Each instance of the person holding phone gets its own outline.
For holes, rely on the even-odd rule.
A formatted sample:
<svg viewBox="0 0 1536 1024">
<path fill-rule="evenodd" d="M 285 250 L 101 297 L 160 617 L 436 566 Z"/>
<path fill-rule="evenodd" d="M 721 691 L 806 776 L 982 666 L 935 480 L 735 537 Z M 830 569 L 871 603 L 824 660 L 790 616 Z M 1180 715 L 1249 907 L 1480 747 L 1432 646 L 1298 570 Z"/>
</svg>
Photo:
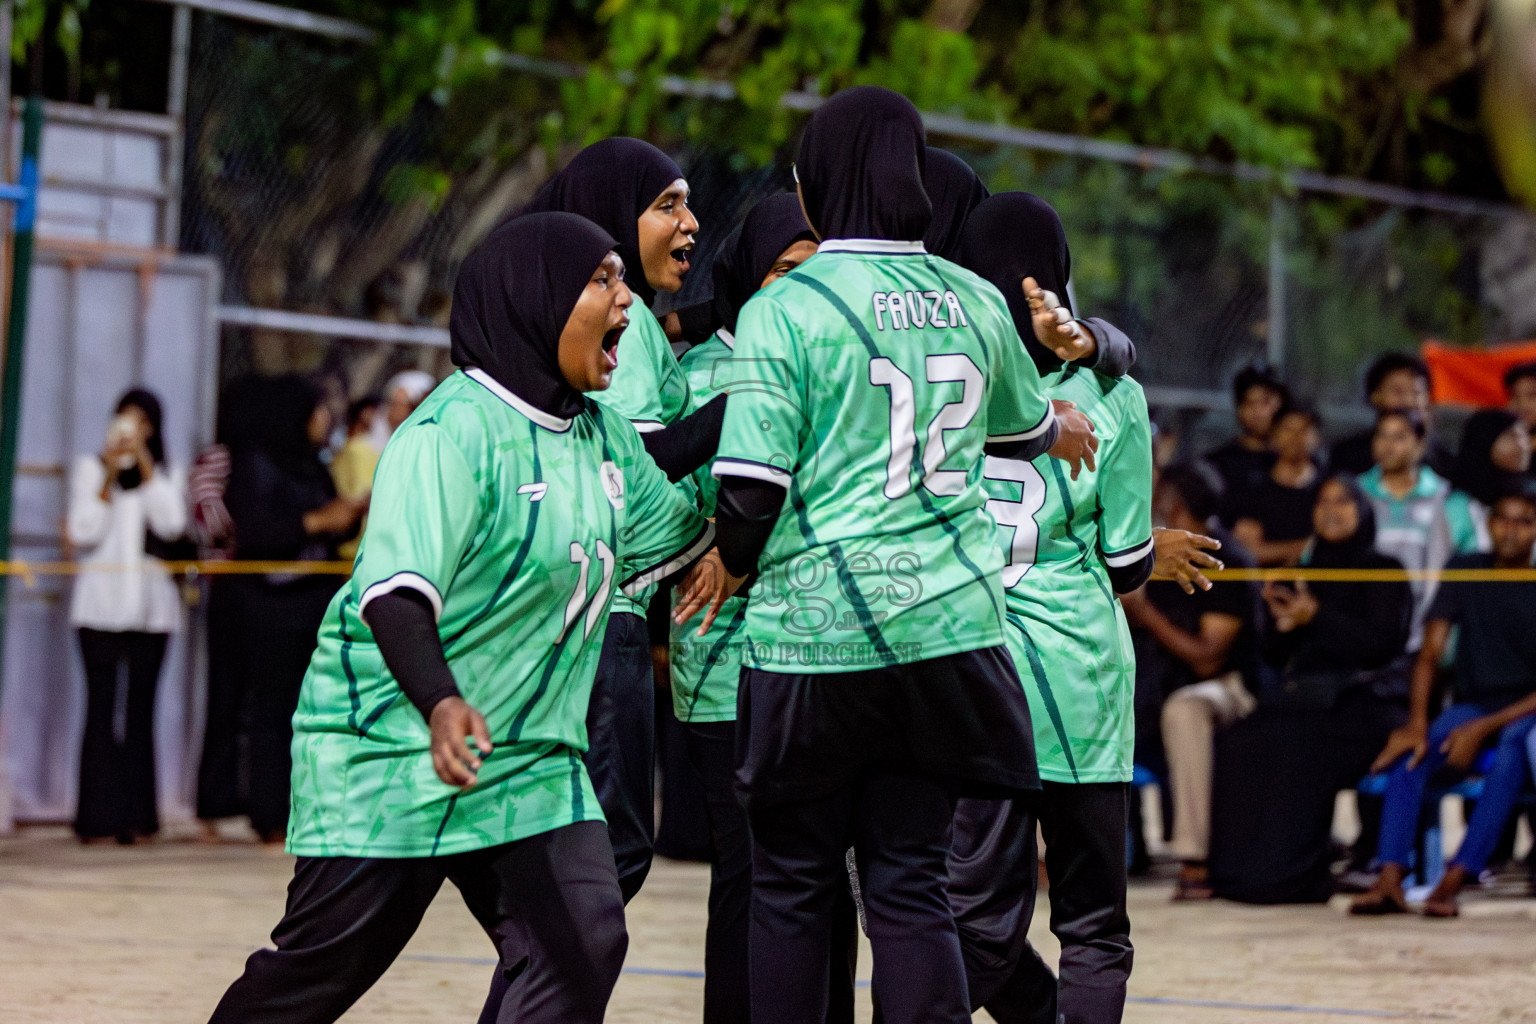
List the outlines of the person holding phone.
<svg viewBox="0 0 1536 1024">
<path fill-rule="evenodd" d="M 1407 582 L 1367 580 L 1266 582 L 1261 593 L 1259 709 L 1217 735 L 1209 873 L 1210 887 L 1217 897 L 1258 904 L 1325 902 L 1332 894 L 1329 841 L 1335 795 L 1363 777 L 1392 730 L 1408 717 L 1403 701 L 1376 692 L 1373 674 L 1406 650 L 1414 601 Z M 1373 503 L 1350 474 L 1338 474 L 1320 485 L 1313 510 L 1313 533 L 1300 560 L 1303 568 L 1325 570 L 1402 570 L 1402 562 L 1376 551 L 1377 526 Z"/>
<path fill-rule="evenodd" d="M 181 629 L 181 604 L 175 584 L 155 552 L 182 536 L 186 528 L 187 504 L 184 477 L 164 466 L 161 401 L 148 390 L 132 389 L 117 402 L 101 453 L 79 457 L 72 472 L 65 536 L 83 564 L 71 598 L 70 623 L 78 632 L 86 678 L 87 712 L 81 753 L 76 833 L 83 842 L 113 839 L 128 845 L 158 832 L 153 735 L 155 689 L 169 636 Z"/>
</svg>

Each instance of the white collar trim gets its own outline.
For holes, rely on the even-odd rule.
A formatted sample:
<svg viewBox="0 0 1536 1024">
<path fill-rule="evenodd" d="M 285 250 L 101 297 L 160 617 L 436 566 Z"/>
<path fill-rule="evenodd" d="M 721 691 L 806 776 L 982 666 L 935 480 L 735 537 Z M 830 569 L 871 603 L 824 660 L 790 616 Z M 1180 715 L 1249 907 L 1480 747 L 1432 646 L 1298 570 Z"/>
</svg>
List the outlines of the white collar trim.
<svg viewBox="0 0 1536 1024">
<path fill-rule="evenodd" d="M 723 327 L 716 331 L 717 336 L 729 349 L 734 350 L 735 344 L 734 336 L 732 332 Z"/>
<path fill-rule="evenodd" d="M 570 427 L 574 420 L 554 416 L 531 405 L 503 386 L 482 369 L 477 367 L 471 367 L 464 371 L 467 376 L 474 380 L 515 410 L 537 425 L 554 432 L 566 432 Z"/>
<path fill-rule="evenodd" d="M 922 240 L 915 241 L 875 239 L 846 238 L 821 241 L 817 253 L 838 252 L 880 254 L 926 254 L 926 249 Z"/>
</svg>

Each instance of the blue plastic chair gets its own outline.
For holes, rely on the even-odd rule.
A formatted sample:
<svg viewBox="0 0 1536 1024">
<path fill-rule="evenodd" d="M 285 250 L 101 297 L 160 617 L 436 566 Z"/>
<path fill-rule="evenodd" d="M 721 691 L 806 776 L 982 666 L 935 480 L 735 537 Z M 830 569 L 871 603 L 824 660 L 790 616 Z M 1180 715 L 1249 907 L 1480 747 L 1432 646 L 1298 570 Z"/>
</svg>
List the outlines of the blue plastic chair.
<svg viewBox="0 0 1536 1024">
<path fill-rule="evenodd" d="M 1140 790 L 1150 785 L 1159 784 L 1159 779 L 1151 770 L 1141 765 L 1133 765 L 1133 774 L 1130 784 L 1133 799 L 1140 799 Z M 1126 833 L 1126 861 L 1128 868 L 1134 860 L 1134 839 L 1128 826 Z"/>
<path fill-rule="evenodd" d="M 1432 887 L 1438 883 L 1445 871 L 1442 828 L 1440 822 L 1439 806 L 1444 797 L 1451 796 L 1474 801 L 1480 797 L 1483 787 L 1483 776 L 1492 768 L 1495 751 L 1489 749 L 1480 755 L 1467 778 L 1449 787 L 1426 787 L 1423 806 L 1428 820 L 1420 835 L 1413 866 L 1413 880 L 1415 884 Z M 1386 794 L 1390 772 L 1379 772 L 1365 777 L 1356 788 L 1358 794 L 1381 797 Z M 1522 797 L 1522 805 L 1530 803 L 1532 796 Z"/>
</svg>

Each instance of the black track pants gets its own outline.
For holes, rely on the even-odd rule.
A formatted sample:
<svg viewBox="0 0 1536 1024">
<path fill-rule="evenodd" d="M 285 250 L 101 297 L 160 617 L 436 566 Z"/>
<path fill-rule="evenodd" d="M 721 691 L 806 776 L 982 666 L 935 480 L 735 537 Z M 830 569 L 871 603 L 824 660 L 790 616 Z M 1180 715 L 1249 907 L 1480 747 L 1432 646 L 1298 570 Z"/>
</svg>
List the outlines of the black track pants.
<svg viewBox="0 0 1536 1024">
<path fill-rule="evenodd" d="M 602 822 L 582 822 L 505 845 L 453 856 L 408 859 L 299 857 L 289 889 L 286 914 L 271 936 L 276 948 L 256 951 L 213 1013 L 211 1024 L 329 1024 L 339 1018 L 386 970 L 409 941 L 445 879 L 453 881 L 474 916 L 496 944 L 511 982 L 496 1018 L 501 1024 L 600 1024 L 628 946 L 623 907 L 605 827 Z"/>
</svg>

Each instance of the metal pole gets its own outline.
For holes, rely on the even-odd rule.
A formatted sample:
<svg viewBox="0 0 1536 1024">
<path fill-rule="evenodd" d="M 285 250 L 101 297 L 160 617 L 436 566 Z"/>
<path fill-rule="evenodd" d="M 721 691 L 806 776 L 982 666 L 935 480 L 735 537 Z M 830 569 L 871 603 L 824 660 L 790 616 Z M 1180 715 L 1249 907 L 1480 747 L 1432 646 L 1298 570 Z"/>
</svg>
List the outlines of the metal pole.
<svg viewBox="0 0 1536 1024">
<path fill-rule="evenodd" d="M 1281 196 L 1275 195 L 1271 201 L 1269 224 L 1268 283 L 1268 302 L 1266 352 L 1267 361 L 1272 371 L 1283 373 L 1285 361 L 1286 308 L 1285 297 L 1285 203 Z"/>
<path fill-rule="evenodd" d="M 43 113 L 42 97 L 33 94 L 24 105 L 21 163 L 18 182 L 26 193 L 15 209 L 14 253 L 3 374 L 0 380 L 0 561 L 10 560 L 13 492 L 17 459 L 30 276 L 33 259 L 34 233 Z M 10 579 L 0 580 L 0 685 L 3 685 L 6 617 Z"/>
<path fill-rule="evenodd" d="M 161 244 L 172 249 L 179 249 L 179 218 L 183 173 L 186 105 L 191 26 L 191 10 L 182 4 L 174 7 L 168 89 L 167 114 L 176 120 L 176 125 L 167 142 L 164 177 L 166 194 L 161 220 Z"/>
</svg>

